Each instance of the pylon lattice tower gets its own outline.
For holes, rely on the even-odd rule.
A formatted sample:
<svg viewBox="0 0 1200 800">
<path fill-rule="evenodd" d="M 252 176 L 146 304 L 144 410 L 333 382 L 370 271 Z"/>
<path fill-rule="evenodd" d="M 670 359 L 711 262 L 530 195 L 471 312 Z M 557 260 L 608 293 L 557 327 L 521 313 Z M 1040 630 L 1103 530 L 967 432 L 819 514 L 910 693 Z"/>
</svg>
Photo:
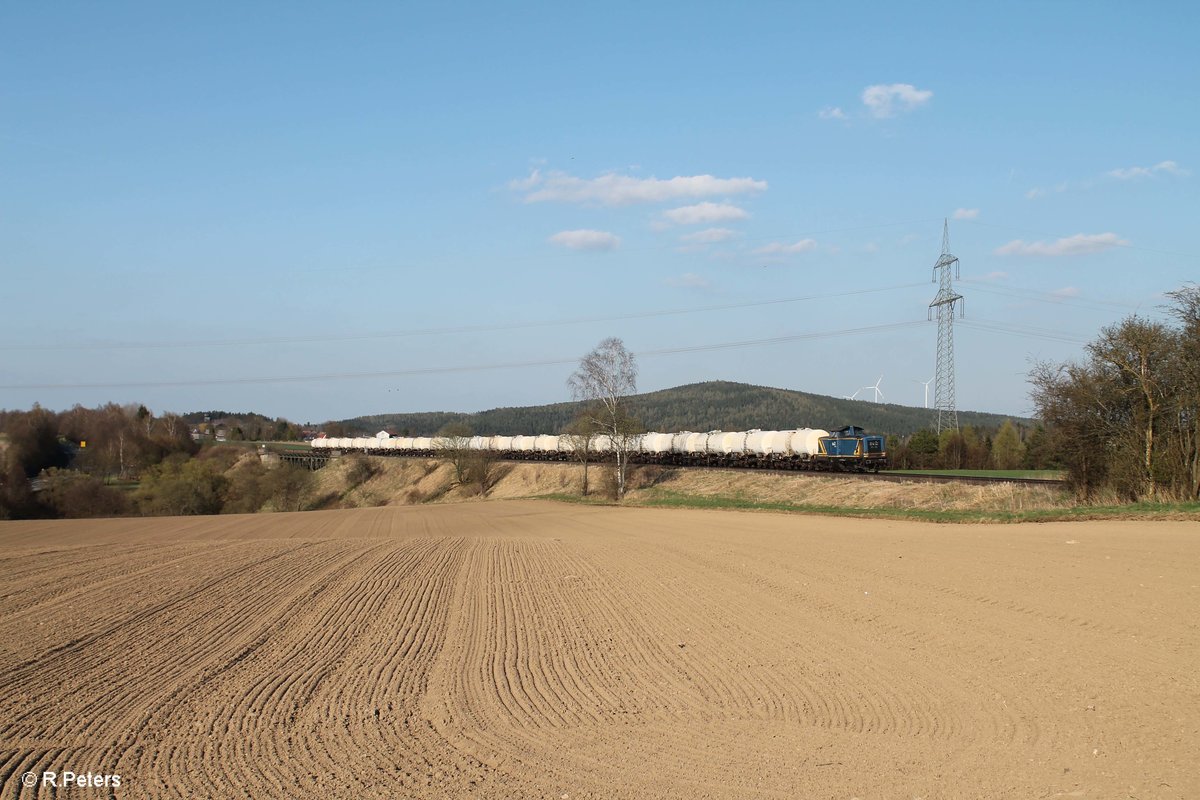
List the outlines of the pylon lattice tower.
<svg viewBox="0 0 1200 800">
<path fill-rule="evenodd" d="M 944 221 L 943 241 L 941 254 L 933 269 L 933 281 L 939 284 L 938 294 L 929 305 L 929 319 L 933 318 L 935 308 L 938 325 L 935 379 L 935 407 L 937 411 L 937 431 L 959 428 L 955 396 L 955 379 L 953 325 L 956 309 L 962 316 L 964 298 L 954 290 L 952 281 L 959 277 L 959 260 L 949 252 L 948 221 Z"/>
</svg>

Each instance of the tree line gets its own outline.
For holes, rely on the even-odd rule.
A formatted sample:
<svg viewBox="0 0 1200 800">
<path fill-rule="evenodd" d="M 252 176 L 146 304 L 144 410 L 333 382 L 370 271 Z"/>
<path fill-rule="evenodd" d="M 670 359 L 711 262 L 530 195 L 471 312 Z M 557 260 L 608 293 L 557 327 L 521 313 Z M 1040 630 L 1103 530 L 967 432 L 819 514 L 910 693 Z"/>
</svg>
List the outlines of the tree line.
<svg viewBox="0 0 1200 800">
<path fill-rule="evenodd" d="M 628 396 L 625 404 L 629 414 L 642 422 L 647 429 L 661 432 L 727 430 L 814 428 L 835 429 L 851 423 L 874 433 L 907 436 L 930 425 L 937 413 L 931 409 L 837 398 L 797 391 L 723 381 L 712 381 Z M 382 428 L 404 436 L 431 436 L 450 423 L 464 423 L 480 435 L 522 435 L 559 432 L 585 410 L 586 401 L 573 401 L 536 406 L 492 409 L 475 413 L 429 412 L 364 416 L 326 424 L 323 428 L 329 436 L 371 435 Z M 995 430 L 1006 420 L 1004 415 L 962 411 L 959 416 L 962 423 L 980 430 Z M 1016 420 L 1019 424 L 1028 426 L 1029 420 Z"/>
<path fill-rule="evenodd" d="M 65 412 L 53 412 L 36 405 L 28 411 L 0 411 L 0 519 L 248 512 L 268 508 L 297 510 L 312 479 L 306 471 L 283 466 L 268 470 L 254 453 L 235 447 L 201 447 L 191 436 L 191 425 L 184 416 L 171 413 L 156 415 L 144 406 L 108 404 L 94 409 L 77 406 Z"/>
<path fill-rule="evenodd" d="M 1200 286 L 1189 285 L 1168 294 L 1169 322 L 1157 322 L 1135 315 L 1102 329 L 1097 339 L 1087 345 L 1082 360 L 1062 363 L 1038 363 L 1031 373 L 1032 397 L 1051 439 L 1050 448 L 1058 455 L 1076 492 L 1085 498 L 1109 493 L 1122 500 L 1195 500 L 1200 498 Z"/>
</svg>

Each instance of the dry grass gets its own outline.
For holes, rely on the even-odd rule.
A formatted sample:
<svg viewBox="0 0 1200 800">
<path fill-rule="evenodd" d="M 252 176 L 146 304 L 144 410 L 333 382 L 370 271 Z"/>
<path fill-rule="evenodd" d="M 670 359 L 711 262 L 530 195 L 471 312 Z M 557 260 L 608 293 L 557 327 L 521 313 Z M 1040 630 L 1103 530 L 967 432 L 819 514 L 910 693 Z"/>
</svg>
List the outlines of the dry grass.
<svg viewBox="0 0 1200 800">
<path fill-rule="evenodd" d="M 785 475 L 748 472 L 744 474 L 726 471 L 672 470 L 651 489 L 634 489 L 629 498 L 635 501 L 660 490 L 689 495 L 734 497 L 757 503 L 781 503 L 831 507 L 941 511 L 1019 512 L 1069 508 L 1075 504 L 1061 489 L 1027 484 L 1004 483 L 983 485 L 975 484 L 876 481 L 821 477 L 806 475 Z"/>
</svg>

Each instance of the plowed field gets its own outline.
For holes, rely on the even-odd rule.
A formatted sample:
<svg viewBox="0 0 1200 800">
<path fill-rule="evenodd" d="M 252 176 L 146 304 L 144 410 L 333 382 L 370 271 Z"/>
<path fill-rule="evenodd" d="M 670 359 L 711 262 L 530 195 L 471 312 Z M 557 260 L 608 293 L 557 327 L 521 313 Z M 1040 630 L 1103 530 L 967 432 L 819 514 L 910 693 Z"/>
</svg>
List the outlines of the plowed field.
<svg viewBox="0 0 1200 800">
<path fill-rule="evenodd" d="M 0 523 L 0 797 L 239 798 L 899 798 L 1200 798 L 1200 525 L 1183 522 L 962 526 L 740 513 L 606 508 L 514 501 L 237 517 Z M 120 787 L 53 788 L 42 773 L 120 775 Z"/>
</svg>

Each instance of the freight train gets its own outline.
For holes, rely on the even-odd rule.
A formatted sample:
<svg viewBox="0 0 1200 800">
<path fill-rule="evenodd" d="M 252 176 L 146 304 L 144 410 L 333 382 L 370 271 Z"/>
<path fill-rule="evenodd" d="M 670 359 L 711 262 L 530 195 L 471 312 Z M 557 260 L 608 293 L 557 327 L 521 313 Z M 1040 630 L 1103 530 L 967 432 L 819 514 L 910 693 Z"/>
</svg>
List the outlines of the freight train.
<svg viewBox="0 0 1200 800">
<path fill-rule="evenodd" d="M 628 448 L 632 463 L 689 466 L 734 467 L 828 471 L 876 472 L 887 467 L 888 459 L 884 437 L 866 434 L 861 427 L 847 426 L 832 432 L 821 429 L 767 430 L 660 433 L 650 432 L 632 437 Z M 377 455 L 437 457 L 448 449 L 463 444 L 443 437 L 394 437 L 382 432 L 374 437 L 341 438 L 321 437 L 312 440 L 311 447 L 317 453 L 362 452 Z M 566 435 L 528 435 L 524 436 L 472 436 L 464 444 L 471 450 L 489 451 L 504 459 L 548 461 L 576 461 L 575 449 L 579 439 Z M 591 440 L 589 449 L 599 461 L 614 450 L 611 438 L 600 434 Z"/>
</svg>

